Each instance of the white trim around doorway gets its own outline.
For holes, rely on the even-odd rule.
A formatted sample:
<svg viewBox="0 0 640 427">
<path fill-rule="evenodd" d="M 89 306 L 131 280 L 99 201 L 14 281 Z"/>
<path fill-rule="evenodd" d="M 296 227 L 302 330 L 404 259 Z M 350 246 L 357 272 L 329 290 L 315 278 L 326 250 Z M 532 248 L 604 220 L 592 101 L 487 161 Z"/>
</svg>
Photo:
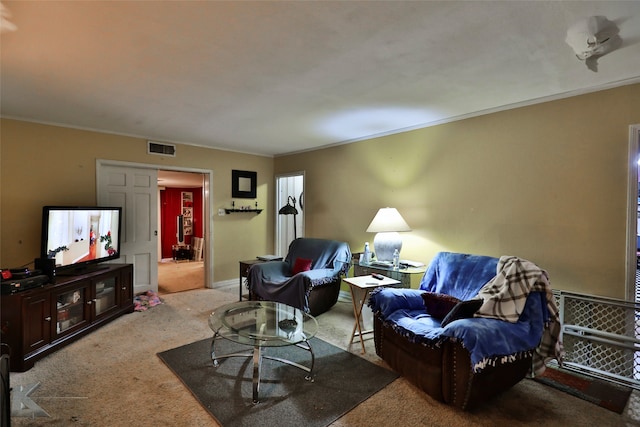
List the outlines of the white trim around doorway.
<svg viewBox="0 0 640 427">
<path fill-rule="evenodd" d="M 637 255 L 638 211 L 639 207 L 638 186 L 638 172 L 639 168 L 638 161 L 640 157 L 640 124 L 629 126 L 628 165 L 628 176 L 627 215 L 627 244 L 625 269 L 626 299 L 630 301 L 635 301 L 636 297 L 636 285 Z"/>
<path fill-rule="evenodd" d="M 98 176 L 100 168 L 104 166 L 114 166 L 172 171 L 181 172 L 198 173 L 203 174 L 203 210 L 204 226 L 203 235 L 207 244 L 203 251 L 204 271 L 204 284 L 206 288 L 212 288 L 214 284 L 213 267 L 213 261 L 214 257 L 213 250 L 213 213 L 211 207 L 211 201 L 213 197 L 212 191 L 213 187 L 213 171 L 209 169 L 192 168 L 162 165 L 121 161 L 110 160 L 106 159 L 96 159 L 96 176 Z"/>
</svg>

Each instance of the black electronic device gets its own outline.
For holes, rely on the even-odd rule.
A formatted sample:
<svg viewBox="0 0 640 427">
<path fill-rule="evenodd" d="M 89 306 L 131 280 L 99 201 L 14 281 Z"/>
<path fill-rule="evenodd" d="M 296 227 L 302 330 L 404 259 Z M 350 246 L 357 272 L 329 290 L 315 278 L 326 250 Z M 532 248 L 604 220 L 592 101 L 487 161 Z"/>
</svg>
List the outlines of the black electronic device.
<svg viewBox="0 0 640 427">
<path fill-rule="evenodd" d="M 16 269 L 10 269 L 12 279 L 23 279 L 34 276 L 41 275 L 42 271 L 38 269 L 31 270 L 27 268 L 20 268 Z"/>
<path fill-rule="evenodd" d="M 84 207 L 64 206 L 44 206 L 42 217 L 42 233 L 40 258 L 53 259 L 57 276 L 82 274 L 93 269 L 95 264 L 120 258 L 121 241 L 122 207 L 108 207 L 88 206 Z"/>
<path fill-rule="evenodd" d="M 52 282 L 55 280 L 56 272 L 56 264 L 55 259 L 45 258 L 36 258 L 34 261 L 35 268 L 41 270 L 43 275 L 44 274 L 48 276 Z"/>
<path fill-rule="evenodd" d="M 37 275 L 29 277 L 20 279 L 14 279 L 14 278 L 0 282 L 0 286 L 1 294 L 5 295 L 7 294 L 11 294 L 39 287 L 49 283 L 49 277 L 46 275 Z"/>
</svg>

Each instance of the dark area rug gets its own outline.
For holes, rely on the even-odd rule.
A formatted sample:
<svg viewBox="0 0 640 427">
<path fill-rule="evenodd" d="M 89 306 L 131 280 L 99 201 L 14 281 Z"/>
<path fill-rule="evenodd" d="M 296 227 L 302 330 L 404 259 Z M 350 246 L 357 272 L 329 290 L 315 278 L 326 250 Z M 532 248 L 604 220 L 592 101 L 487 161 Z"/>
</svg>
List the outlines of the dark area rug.
<svg viewBox="0 0 640 427">
<path fill-rule="evenodd" d="M 181 380 L 197 399 L 223 427 L 265 425 L 323 427 L 328 425 L 386 386 L 399 376 L 395 373 L 314 337 L 310 342 L 315 355 L 314 382 L 304 380 L 305 372 L 297 368 L 267 359 L 263 359 L 260 389 L 260 403 L 252 404 L 252 375 L 253 363 L 251 358 L 237 357 L 222 359 L 218 368 L 214 368 L 210 356 L 210 338 L 159 353 L 159 357 Z M 266 355 L 288 359 L 305 366 L 310 366 L 310 353 L 294 346 L 267 348 Z M 220 338 L 216 343 L 216 354 L 220 355 L 252 349 Z"/>
<path fill-rule="evenodd" d="M 632 390 L 627 387 L 603 380 L 586 376 L 573 372 L 560 369 L 551 368 L 547 368 L 541 376 L 537 376 L 535 380 L 542 383 L 602 407 L 621 414 L 624 410 Z"/>
</svg>

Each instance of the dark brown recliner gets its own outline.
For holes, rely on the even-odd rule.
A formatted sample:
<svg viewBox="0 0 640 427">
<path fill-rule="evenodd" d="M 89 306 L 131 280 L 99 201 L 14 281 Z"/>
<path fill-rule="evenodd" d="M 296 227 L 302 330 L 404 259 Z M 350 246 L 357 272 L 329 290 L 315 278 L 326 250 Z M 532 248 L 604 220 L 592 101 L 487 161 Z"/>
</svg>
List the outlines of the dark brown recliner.
<svg viewBox="0 0 640 427">
<path fill-rule="evenodd" d="M 369 303 L 374 313 L 374 336 L 376 352 L 392 368 L 436 400 L 467 410 L 476 406 L 518 383 L 532 370 L 534 358 L 538 363 L 540 343 L 550 323 L 550 310 L 547 304 L 547 293 L 538 290 L 528 293 L 522 303 L 524 307 L 515 322 L 474 316 L 473 312 L 458 316 L 451 310 L 451 319 L 435 317 L 436 308 L 430 314 L 424 298 L 424 293 L 453 296 L 458 300 L 457 306 L 463 306 L 478 296 L 478 292 L 489 282 L 496 278 L 499 258 L 442 252 L 433 259 L 423 278 L 419 289 L 382 288 L 373 292 Z"/>
<path fill-rule="evenodd" d="M 446 341 L 439 347 L 432 347 L 419 343 L 411 343 L 402 334 L 397 332 L 389 325 L 385 325 L 380 316 L 376 315 L 374 319 L 374 341 L 377 355 L 387 362 L 390 367 L 416 386 L 438 401 L 446 403 L 464 410 L 470 409 L 489 400 L 497 394 L 511 387 L 523 379 L 532 367 L 532 355 L 527 355 L 508 364 L 487 367 L 479 373 L 474 373 L 469 353 L 459 342 Z"/>
</svg>

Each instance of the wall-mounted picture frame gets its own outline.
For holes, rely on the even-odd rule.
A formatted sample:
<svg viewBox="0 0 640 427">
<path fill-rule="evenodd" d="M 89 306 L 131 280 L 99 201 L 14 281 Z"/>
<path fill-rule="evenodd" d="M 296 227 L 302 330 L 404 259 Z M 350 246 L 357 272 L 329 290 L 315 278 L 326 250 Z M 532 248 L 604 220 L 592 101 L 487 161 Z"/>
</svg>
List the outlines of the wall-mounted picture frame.
<svg viewBox="0 0 640 427">
<path fill-rule="evenodd" d="M 232 198 L 250 198 L 255 199 L 257 190 L 257 172 L 236 170 L 232 170 Z"/>
</svg>

